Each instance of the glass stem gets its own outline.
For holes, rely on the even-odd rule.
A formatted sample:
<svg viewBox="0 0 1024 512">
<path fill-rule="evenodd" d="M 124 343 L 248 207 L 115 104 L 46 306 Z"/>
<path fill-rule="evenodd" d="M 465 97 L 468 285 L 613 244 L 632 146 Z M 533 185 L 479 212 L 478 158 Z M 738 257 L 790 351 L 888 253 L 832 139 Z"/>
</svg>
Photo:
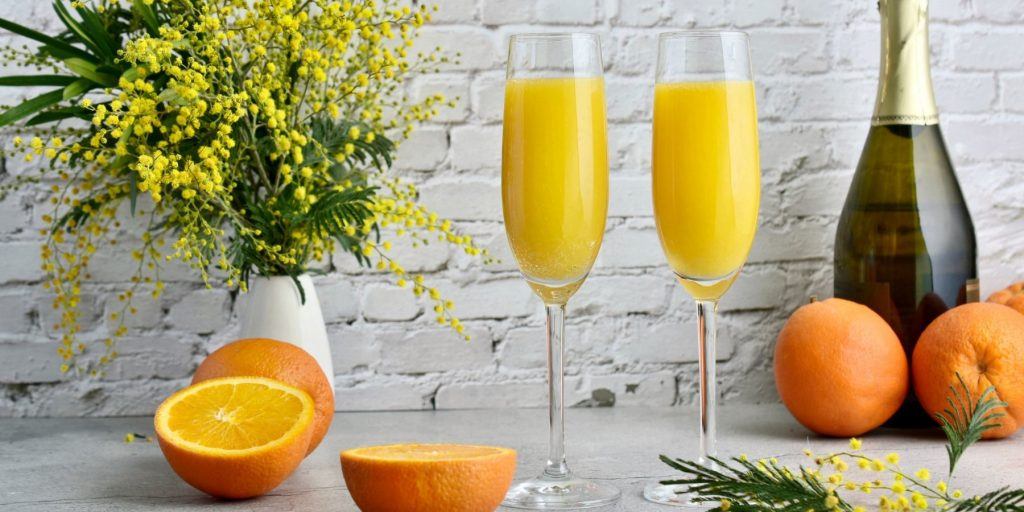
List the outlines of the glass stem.
<svg viewBox="0 0 1024 512">
<path fill-rule="evenodd" d="M 715 317 L 718 304 L 717 300 L 697 300 L 698 329 L 699 333 L 699 353 L 698 362 L 699 366 L 700 414 L 700 450 L 698 462 L 706 466 L 713 464 L 708 457 L 713 457 L 717 455 L 716 444 L 716 405 L 717 397 L 716 374 L 716 330 Z"/>
<path fill-rule="evenodd" d="M 565 460 L 564 435 L 564 330 L 565 304 L 546 304 L 548 363 L 549 405 L 549 422 L 550 426 L 549 455 L 544 473 L 545 477 L 556 479 L 567 479 L 569 475 L 569 470 Z"/>
</svg>

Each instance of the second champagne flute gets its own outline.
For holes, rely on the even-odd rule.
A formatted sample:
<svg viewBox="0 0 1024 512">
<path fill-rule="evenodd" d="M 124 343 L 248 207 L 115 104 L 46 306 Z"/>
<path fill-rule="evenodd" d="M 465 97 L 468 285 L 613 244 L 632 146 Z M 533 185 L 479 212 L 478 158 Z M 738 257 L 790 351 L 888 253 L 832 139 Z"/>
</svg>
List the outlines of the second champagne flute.
<svg viewBox="0 0 1024 512">
<path fill-rule="evenodd" d="M 519 483 L 510 490 L 503 504 L 507 507 L 546 510 L 600 507 L 617 501 L 621 492 L 611 485 L 575 478 L 566 463 L 564 447 L 564 406 L 563 377 L 565 304 L 583 283 L 597 256 L 604 232 L 607 204 L 608 182 L 604 88 L 599 38 L 593 34 L 523 34 L 511 36 L 505 95 L 502 166 L 502 200 L 507 238 L 522 274 L 546 307 L 547 333 L 550 435 L 548 460 L 539 477 Z"/>
<path fill-rule="evenodd" d="M 715 317 L 718 301 L 737 277 L 750 251 L 756 231 L 760 192 L 760 175 L 756 110 L 747 34 L 733 31 L 691 31 L 665 34 L 659 38 L 653 133 L 653 198 L 656 227 L 669 264 L 685 291 L 696 300 L 698 323 L 700 401 L 699 462 L 710 466 L 715 453 L 715 336 Z M 643 493 L 652 502 L 702 509 L 711 508 L 708 503 L 693 502 L 679 485 L 652 483 Z"/>
</svg>

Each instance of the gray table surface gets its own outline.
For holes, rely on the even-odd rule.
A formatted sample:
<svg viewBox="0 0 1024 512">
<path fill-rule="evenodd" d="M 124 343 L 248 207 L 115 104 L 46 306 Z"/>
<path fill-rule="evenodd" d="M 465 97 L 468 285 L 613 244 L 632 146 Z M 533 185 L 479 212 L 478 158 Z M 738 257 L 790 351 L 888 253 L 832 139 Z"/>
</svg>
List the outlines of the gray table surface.
<svg viewBox="0 0 1024 512">
<path fill-rule="evenodd" d="M 355 446 L 401 442 L 454 442 L 510 446 L 519 451 L 518 479 L 538 473 L 546 452 L 546 413 L 537 409 L 421 412 L 339 413 L 327 438 L 287 481 L 266 497 L 229 503 L 208 498 L 177 478 L 164 460 L 156 443 L 123 443 L 126 432 L 152 432 L 151 418 L 79 419 L 0 419 L 0 511 L 161 511 L 169 510 L 268 511 L 357 511 L 346 489 L 338 464 L 338 451 Z M 668 511 L 672 509 L 644 502 L 639 493 L 648 480 L 673 474 L 656 459 L 659 452 L 691 457 L 696 451 L 695 413 L 689 408 L 618 408 L 570 409 L 567 420 L 569 463 L 580 475 L 614 483 L 623 490 L 623 500 L 609 511 Z M 778 455 L 788 462 L 799 462 L 804 447 L 820 452 L 845 449 L 847 441 L 817 437 L 800 427 L 780 405 L 742 406 L 723 407 L 719 418 L 721 454 Z M 1024 486 L 1024 433 L 1006 440 L 980 443 L 967 452 L 957 472 L 954 484 L 975 493 L 1007 485 Z M 866 452 L 880 456 L 894 449 L 903 452 L 903 468 L 929 467 L 936 473 L 945 473 L 946 459 L 941 432 L 882 430 L 864 438 Z"/>
</svg>

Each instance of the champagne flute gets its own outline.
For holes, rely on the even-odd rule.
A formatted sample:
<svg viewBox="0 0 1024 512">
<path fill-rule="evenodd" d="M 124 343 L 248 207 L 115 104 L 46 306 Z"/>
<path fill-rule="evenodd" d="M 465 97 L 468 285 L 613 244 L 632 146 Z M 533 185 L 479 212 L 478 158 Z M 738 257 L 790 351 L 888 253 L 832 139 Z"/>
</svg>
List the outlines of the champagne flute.
<svg viewBox="0 0 1024 512">
<path fill-rule="evenodd" d="M 660 35 L 655 88 L 653 138 L 653 202 L 658 235 L 670 266 L 686 292 L 696 300 L 698 322 L 700 402 L 700 463 L 710 465 L 716 453 L 715 316 L 719 299 L 731 286 L 746 260 L 756 232 L 760 190 L 760 175 L 756 110 L 747 34 L 734 31 L 686 31 Z M 709 505 L 692 502 L 682 486 L 653 483 L 643 491 L 649 501 L 699 509 Z"/>
<path fill-rule="evenodd" d="M 502 166 L 502 196 L 505 227 L 508 240 L 521 272 L 537 296 L 545 303 L 547 321 L 550 442 L 548 460 L 541 475 L 513 486 L 503 504 L 508 507 L 545 510 L 587 508 L 607 505 L 618 500 L 621 491 L 609 485 L 575 478 L 566 463 L 564 451 L 564 398 L 563 394 L 564 322 L 566 302 L 583 283 L 599 251 L 604 231 L 607 206 L 608 178 L 604 89 L 599 37 L 591 34 L 514 34 L 510 40 L 505 97 Z"/>
</svg>

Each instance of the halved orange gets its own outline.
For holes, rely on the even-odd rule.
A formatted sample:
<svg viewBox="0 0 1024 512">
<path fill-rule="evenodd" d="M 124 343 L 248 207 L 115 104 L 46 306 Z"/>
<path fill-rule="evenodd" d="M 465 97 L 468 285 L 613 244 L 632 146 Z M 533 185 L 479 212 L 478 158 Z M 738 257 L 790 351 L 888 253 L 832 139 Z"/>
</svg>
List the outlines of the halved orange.
<svg viewBox="0 0 1024 512">
<path fill-rule="evenodd" d="M 413 511 L 418 512 L 482 512 L 495 510 L 502 501 L 514 475 L 517 453 L 512 449 L 488 446 L 445 444 L 397 444 L 392 445 L 364 447 L 343 451 L 340 456 L 343 473 L 348 489 L 357 505 L 364 512 Z"/>
<path fill-rule="evenodd" d="M 279 381 L 260 377 L 229 377 L 208 380 L 179 391 L 164 401 L 158 409 L 154 419 L 156 434 L 165 457 L 175 472 L 193 487 L 216 497 L 239 499 L 262 495 L 276 487 L 296 469 L 304 457 L 312 435 L 315 406 L 310 394 Z"/>
</svg>

